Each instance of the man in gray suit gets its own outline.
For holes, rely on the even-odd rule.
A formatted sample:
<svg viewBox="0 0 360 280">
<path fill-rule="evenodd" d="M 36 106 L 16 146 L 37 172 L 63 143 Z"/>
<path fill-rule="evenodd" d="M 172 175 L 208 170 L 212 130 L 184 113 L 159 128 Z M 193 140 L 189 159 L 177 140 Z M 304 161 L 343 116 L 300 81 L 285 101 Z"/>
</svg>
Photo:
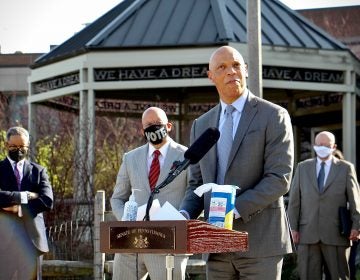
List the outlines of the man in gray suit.
<svg viewBox="0 0 360 280">
<path fill-rule="evenodd" d="M 168 175 L 175 161 L 182 161 L 187 148 L 173 141 L 168 134 L 171 130 L 172 126 L 163 110 L 156 107 L 150 107 L 142 114 L 142 123 L 144 136 L 149 143 L 124 154 L 122 164 L 118 174 L 114 192 L 111 198 L 111 204 L 113 212 L 118 220 L 121 220 L 124 212 L 124 204 L 128 200 L 132 190 L 134 190 L 136 202 L 140 206 L 146 204 L 151 192 L 151 188 L 160 184 Z M 113 279 L 119 280 L 146 279 L 148 272 L 152 280 L 166 280 L 166 268 L 165 255 L 155 254 L 115 254 L 113 275 Z M 159 200 L 161 206 L 168 200 L 177 210 L 184 195 L 187 183 L 187 172 L 182 172 L 169 184 L 161 189 L 160 193 L 156 194 L 154 198 Z M 175 258 L 173 275 L 173 279 L 178 280 L 184 280 L 187 261 L 187 257 L 178 254 Z M 154 176 L 149 177 L 154 156 L 157 151 L 161 152 L 159 156 L 160 172 L 158 179 L 150 179 Z"/>
<path fill-rule="evenodd" d="M 210 58 L 208 77 L 216 86 L 220 99 L 220 103 L 212 109 L 193 122 L 191 133 L 191 142 L 198 138 L 208 127 L 218 127 L 221 133 L 220 138 L 216 146 L 209 151 L 198 164 L 190 166 L 189 184 L 183 201 L 180 207 L 182 213 L 189 218 L 197 218 L 203 210 L 207 219 L 210 200 L 210 191 L 200 198 L 193 191 L 202 184 L 211 183 L 235 185 L 241 188 L 236 198 L 235 207 L 240 216 L 234 220 L 233 229 L 248 232 L 249 240 L 249 251 L 223 254 L 209 254 L 207 265 L 207 279 L 280 279 L 283 259 L 284 254 L 292 252 L 290 236 L 283 200 L 283 196 L 289 190 L 293 164 L 293 136 L 290 118 L 286 110 L 274 104 L 254 96 L 246 87 L 247 67 L 241 54 L 235 48 L 224 46 L 217 49 Z M 232 144 L 229 155 L 224 164 L 219 163 L 222 158 L 224 128 L 226 123 L 224 111 L 229 104 L 236 109 L 227 118 L 232 117 L 233 123 L 231 134 Z"/>
<path fill-rule="evenodd" d="M 351 240 L 358 240 L 360 225 L 360 196 L 356 173 L 353 164 L 344 160 L 340 160 L 332 155 L 336 147 L 334 135 L 326 130 L 316 135 L 314 149 L 317 154 L 316 158 L 306 160 L 298 164 L 292 183 L 289 200 L 288 212 L 294 240 L 298 245 L 298 266 L 301 279 L 322 279 L 322 268 L 325 264 L 329 271 L 330 279 L 349 279 L 349 271 L 348 262 Z M 348 202 L 351 214 L 352 228 L 349 236 L 340 236 L 338 210 L 340 206 L 346 207 Z"/>
</svg>

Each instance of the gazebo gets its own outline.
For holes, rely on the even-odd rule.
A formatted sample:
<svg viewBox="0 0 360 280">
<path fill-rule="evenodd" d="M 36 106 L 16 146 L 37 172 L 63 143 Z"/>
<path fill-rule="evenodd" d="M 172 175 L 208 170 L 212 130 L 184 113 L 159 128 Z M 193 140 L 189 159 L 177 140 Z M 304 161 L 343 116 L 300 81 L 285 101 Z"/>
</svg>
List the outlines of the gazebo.
<svg viewBox="0 0 360 280">
<path fill-rule="evenodd" d="M 187 145 L 188 126 L 195 117 L 206 111 L 218 102 L 216 90 L 210 83 L 206 75 L 208 59 L 213 51 L 221 45 L 229 45 L 239 50 L 246 60 L 248 56 L 246 19 L 247 15 L 246 0 L 125 0 L 69 39 L 38 59 L 33 65 L 29 79 L 29 130 L 36 138 L 36 127 L 35 118 L 37 105 L 45 103 L 59 107 L 75 109 L 79 114 L 79 121 L 84 129 L 79 134 L 80 151 L 85 142 L 92 148 L 94 144 L 94 122 L 96 114 L 103 114 L 139 117 L 146 106 L 155 105 L 163 108 L 177 123 L 177 140 Z M 359 101 L 360 62 L 347 47 L 277 0 L 261 0 L 263 75 L 263 97 L 287 108 L 292 118 L 296 140 L 296 159 L 301 160 L 301 135 L 303 126 L 311 132 L 307 140 L 311 142 L 315 133 L 322 129 L 334 129 L 339 131 L 343 151 L 346 158 L 355 164 L 358 157 L 356 111 Z"/>
</svg>

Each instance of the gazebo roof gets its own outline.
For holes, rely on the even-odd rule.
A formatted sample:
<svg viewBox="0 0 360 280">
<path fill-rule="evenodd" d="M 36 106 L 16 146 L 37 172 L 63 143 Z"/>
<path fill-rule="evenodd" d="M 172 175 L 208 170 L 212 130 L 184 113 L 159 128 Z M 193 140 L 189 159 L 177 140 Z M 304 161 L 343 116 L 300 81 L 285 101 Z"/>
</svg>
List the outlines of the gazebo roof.
<svg viewBox="0 0 360 280">
<path fill-rule="evenodd" d="M 113 50 L 135 48 L 159 48 L 208 46 L 222 44 L 230 42 L 247 43 L 247 37 L 247 1 L 243 0 L 125 0 L 66 41 L 38 59 L 33 66 L 34 68 L 86 52 L 98 50 Z M 348 50 L 346 46 L 326 33 L 299 14 L 277 0 L 261 0 L 262 45 L 298 48 L 324 49 L 331 50 Z"/>
</svg>

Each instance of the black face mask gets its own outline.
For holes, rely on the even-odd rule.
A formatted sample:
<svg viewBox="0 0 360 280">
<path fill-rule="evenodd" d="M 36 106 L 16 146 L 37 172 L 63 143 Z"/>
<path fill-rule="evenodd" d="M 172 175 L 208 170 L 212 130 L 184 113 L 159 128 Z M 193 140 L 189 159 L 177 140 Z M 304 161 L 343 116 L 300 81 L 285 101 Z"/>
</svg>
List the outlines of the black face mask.
<svg viewBox="0 0 360 280">
<path fill-rule="evenodd" d="M 147 141 L 155 145 L 162 143 L 163 139 L 167 136 L 167 132 L 166 127 L 165 125 L 152 125 L 150 126 L 144 130 L 145 138 Z"/>
<path fill-rule="evenodd" d="M 27 151 L 19 149 L 15 149 L 17 150 L 12 150 L 8 151 L 9 158 L 14 161 L 17 162 L 18 162 L 24 159 L 27 155 Z"/>
</svg>

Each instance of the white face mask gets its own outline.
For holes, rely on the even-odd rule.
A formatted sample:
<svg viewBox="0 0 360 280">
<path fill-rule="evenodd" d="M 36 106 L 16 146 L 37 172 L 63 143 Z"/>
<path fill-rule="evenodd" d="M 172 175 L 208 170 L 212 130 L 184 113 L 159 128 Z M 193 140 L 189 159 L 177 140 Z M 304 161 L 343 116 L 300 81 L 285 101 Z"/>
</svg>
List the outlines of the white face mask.
<svg viewBox="0 0 360 280">
<path fill-rule="evenodd" d="M 322 158 L 326 158 L 331 154 L 333 153 L 335 149 L 330 148 L 325 146 L 315 146 L 317 145 L 313 146 L 313 148 L 316 153 L 318 157 Z"/>
</svg>

